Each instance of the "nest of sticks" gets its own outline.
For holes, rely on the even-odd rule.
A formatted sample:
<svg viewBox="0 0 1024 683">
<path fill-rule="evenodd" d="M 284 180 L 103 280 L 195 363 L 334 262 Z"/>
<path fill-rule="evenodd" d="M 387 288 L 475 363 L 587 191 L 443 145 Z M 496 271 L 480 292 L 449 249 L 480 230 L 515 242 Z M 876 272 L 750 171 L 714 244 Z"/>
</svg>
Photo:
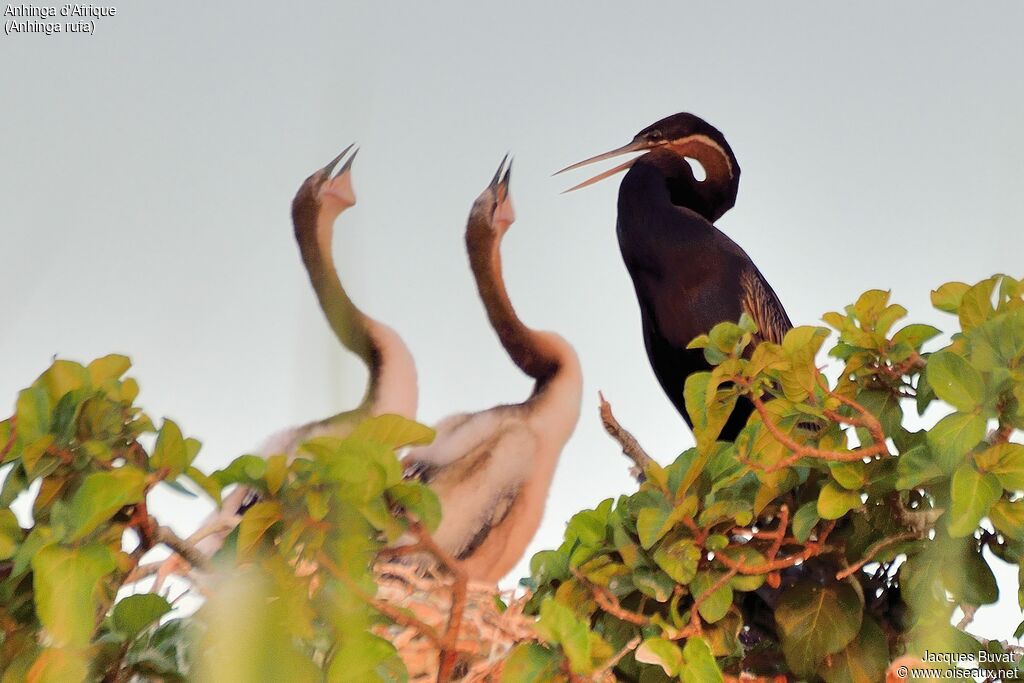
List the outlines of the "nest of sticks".
<svg viewBox="0 0 1024 683">
<path fill-rule="evenodd" d="M 410 683 L 437 682 L 442 665 L 448 670 L 444 679 L 464 683 L 498 680 L 509 651 L 518 643 L 537 639 L 534 618 L 523 614 L 523 608 L 530 595 L 513 590 L 501 591 L 492 585 L 466 581 L 460 588 L 458 580 L 446 572 L 398 562 L 388 562 L 375 565 L 378 603 L 399 609 L 411 617 L 376 627 L 376 634 L 392 642 L 406 666 Z M 443 638 L 452 625 L 453 617 L 459 619 L 452 639 Z M 458 603 L 462 603 L 461 618 L 455 617 Z"/>
</svg>

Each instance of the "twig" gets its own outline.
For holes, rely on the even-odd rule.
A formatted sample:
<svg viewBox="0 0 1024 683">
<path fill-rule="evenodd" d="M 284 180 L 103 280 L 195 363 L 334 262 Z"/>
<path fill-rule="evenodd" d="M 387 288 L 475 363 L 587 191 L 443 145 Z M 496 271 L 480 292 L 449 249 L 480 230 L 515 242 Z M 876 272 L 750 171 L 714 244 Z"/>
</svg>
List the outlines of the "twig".
<svg viewBox="0 0 1024 683">
<path fill-rule="evenodd" d="M 720 589 L 734 577 L 741 569 L 745 568 L 744 559 L 742 559 L 726 572 L 699 596 L 694 602 L 691 607 L 691 625 L 695 620 L 695 616 L 698 612 L 700 606 L 712 595 Z M 699 618 L 695 623 L 699 630 Z"/>
<path fill-rule="evenodd" d="M 177 536 L 169 527 L 159 525 L 156 529 L 154 538 L 155 542 L 165 545 L 172 549 L 193 567 L 201 571 L 209 571 L 209 564 L 208 560 L 204 554 L 196 548 L 188 541 Z"/>
<path fill-rule="evenodd" d="M 447 626 L 440 646 L 438 683 L 444 683 L 451 678 L 458 660 L 458 636 L 466 604 L 468 577 L 460 562 L 452 557 L 438 545 L 420 523 L 414 521 L 409 528 L 417 538 L 418 543 L 444 564 L 454 577 L 452 588 L 452 603 Z"/>
<path fill-rule="evenodd" d="M 157 573 L 163 565 L 164 561 L 160 560 L 135 567 L 127 576 L 124 581 L 125 584 L 137 583 Z"/>
<path fill-rule="evenodd" d="M 745 458 L 740 459 L 743 463 L 770 473 L 793 465 L 804 457 L 811 457 L 823 460 L 842 462 L 851 462 L 861 460 L 866 457 L 888 453 L 885 442 L 877 443 L 867 448 L 845 452 L 825 450 L 819 448 L 798 443 L 782 431 L 774 422 L 764 402 L 758 396 L 750 395 L 749 397 L 762 419 L 763 423 L 773 437 L 791 451 L 792 455 L 771 465 L 762 465 Z"/>
<path fill-rule="evenodd" d="M 769 551 L 769 559 L 772 560 L 776 559 L 781 549 L 785 536 L 789 520 L 789 506 L 783 503 L 780 508 L 778 525 L 774 533 L 775 537 Z"/>
<path fill-rule="evenodd" d="M 1008 442 L 1011 435 L 1012 435 L 1014 428 L 1012 424 L 1000 422 L 999 426 L 992 434 L 989 441 L 994 445 Z"/>
<path fill-rule="evenodd" d="M 649 465 L 655 462 L 645 451 L 636 439 L 629 431 L 622 427 L 613 415 L 610 404 L 599 391 L 599 399 L 600 403 L 599 412 L 603 425 L 607 433 L 620 444 L 623 454 L 635 464 L 630 473 L 640 482 L 645 481 L 644 472 Z"/>
<path fill-rule="evenodd" d="M 830 396 L 861 414 L 862 419 L 852 423 L 855 418 L 847 418 L 843 416 L 838 416 L 840 421 L 851 421 L 850 424 L 861 425 L 867 428 L 876 446 L 881 446 L 880 455 L 890 455 L 886 443 L 886 438 L 880 422 L 873 414 L 855 400 L 828 389 L 824 379 L 819 372 L 818 377 L 819 383 L 823 384 Z"/>
<path fill-rule="evenodd" d="M 720 562 L 728 568 L 736 570 L 736 573 L 743 575 L 760 575 L 772 573 L 778 570 L 790 567 L 822 553 L 826 550 L 825 542 L 836 525 L 836 521 L 832 519 L 822 530 L 815 541 L 807 543 L 801 552 L 779 559 L 772 560 L 765 563 L 747 567 L 742 561 L 734 561 L 721 551 L 716 551 L 713 558 Z"/>
<path fill-rule="evenodd" d="M 964 603 L 960 603 L 959 606 L 962 611 L 963 615 L 962 619 L 957 623 L 956 628 L 962 631 L 973 622 L 978 606 Z"/>
<path fill-rule="evenodd" d="M 414 628 L 430 641 L 438 649 L 442 649 L 442 638 L 433 627 L 407 612 L 397 609 L 386 603 L 378 600 L 361 589 L 352 578 L 338 567 L 334 563 L 325 553 L 321 552 L 318 556 L 318 562 L 329 570 L 337 578 L 358 598 L 397 624 L 409 628 Z"/>
<path fill-rule="evenodd" d="M 614 669 L 615 666 L 630 652 L 636 649 L 641 641 L 641 636 L 638 635 L 632 639 L 620 650 L 600 668 L 595 671 L 591 678 L 596 681 L 600 680 Z"/>
<path fill-rule="evenodd" d="M 885 548 L 907 540 L 912 540 L 922 537 L 918 532 L 906 532 L 892 537 L 882 539 L 870 546 L 865 552 L 864 557 L 836 574 L 836 580 L 843 580 L 859 570 L 865 565 L 871 561 L 878 552 Z"/>
<path fill-rule="evenodd" d="M 590 584 L 595 601 L 601 609 L 623 621 L 642 627 L 647 626 L 650 622 L 646 616 L 627 610 L 621 606 L 617 598 L 603 587 L 598 585 Z M 585 581 L 585 577 L 580 577 Z"/>
</svg>

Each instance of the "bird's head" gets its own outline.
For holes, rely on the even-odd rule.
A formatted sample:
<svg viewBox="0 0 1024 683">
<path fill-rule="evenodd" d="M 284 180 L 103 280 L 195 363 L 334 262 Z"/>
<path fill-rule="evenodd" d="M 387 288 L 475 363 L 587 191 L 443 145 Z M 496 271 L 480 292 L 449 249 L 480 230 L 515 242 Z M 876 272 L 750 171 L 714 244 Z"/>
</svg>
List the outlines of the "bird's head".
<svg viewBox="0 0 1024 683">
<path fill-rule="evenodd" d="M 507 155 L 502 161 L 490 183 L 474 202 L 467 226 L 467 240 L 471 240 L 476 236 L 503 236 L 515 220 L 515 216 L 510 191 L 511 161 Z"/>
<path fill-rule="evenodd" d="M 722 133 L 699 117 L 688 113 L 678 113 L 662 119 L 648 126 L 635 135 L 632 141 L 620 147 L 573 164 L 557 172 L 556 175 L 593 163 L 625 154 L 640 152 L 645 153 L 574 186 L 568 192 L 590 185 L 629 168 L 647 153 L 658 149 L 660 157 L 670 153 L 680 158 L 693 158 L 704 167 L 707 180 L 728 187 L 737 188 L 740 170 L 735 155 Z"/>
<path fill-rule="evenodd" d="M 359 150 L 350 145 L 324 167 L 316 171 L 306 179 L 295 196 L 292 204 L 293 218 L 309 217 L 314 223 L 318 216 L 333 220 L 337 215 L 354 205 L 356 201 L 351 179 L 351 165 Z"/>
</svg>

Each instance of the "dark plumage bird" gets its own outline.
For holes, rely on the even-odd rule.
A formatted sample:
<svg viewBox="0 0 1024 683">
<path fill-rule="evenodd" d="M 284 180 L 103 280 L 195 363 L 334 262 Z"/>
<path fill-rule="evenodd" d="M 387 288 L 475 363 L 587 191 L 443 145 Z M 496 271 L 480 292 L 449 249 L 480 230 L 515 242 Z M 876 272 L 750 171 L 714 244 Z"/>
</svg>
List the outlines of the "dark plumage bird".
<svg viewBox="0 0 1024 683">
<path fill-rule="evenodd" d="M 565 168 L 560 173 L 628 152 L 647 152 L 570 189 L 576 190 L 629 168 L 619 189 L 617 231 L 621 254 L 633 281 L 640 309 L 646 349 L 652 368 L 666 394 L 690 426 L 692 422 L 684 406 L 684 384 L 689 375 L 709 368 L 701 349 L 687 350 L 689 342 L 722 321 L 736 321 L 745 312 L 758 324 L 758 338 L 779 342 L 792 324 L 776 294 L 744 250 L 713 224 L 735 204 L 741 170 L 735 156 L 721 132 L 694 114 L 682 113 L 665 118 L 640 131 L 629 144 Z M 753 407 L 749 401 L 741 400 L 719 436 L 732 441 L 744 425 Z M 696 159 L 705 170 L 706 178 L 698 181 L 687 158 Z"/>
</svg>

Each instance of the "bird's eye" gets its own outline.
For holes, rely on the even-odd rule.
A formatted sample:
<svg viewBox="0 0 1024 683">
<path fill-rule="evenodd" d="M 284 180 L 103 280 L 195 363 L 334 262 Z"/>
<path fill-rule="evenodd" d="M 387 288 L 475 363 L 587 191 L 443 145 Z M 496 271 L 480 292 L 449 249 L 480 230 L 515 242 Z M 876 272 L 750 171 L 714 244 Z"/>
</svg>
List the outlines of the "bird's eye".
<svg viewBox="0 0 1024 683">
<path fill-rule="evenodd" d="M 662 139 L 664 134 L 659 130 L 654 130 L 647 133 L 647 138 L 652 141 L 658 141 Z"/>
</svg>

